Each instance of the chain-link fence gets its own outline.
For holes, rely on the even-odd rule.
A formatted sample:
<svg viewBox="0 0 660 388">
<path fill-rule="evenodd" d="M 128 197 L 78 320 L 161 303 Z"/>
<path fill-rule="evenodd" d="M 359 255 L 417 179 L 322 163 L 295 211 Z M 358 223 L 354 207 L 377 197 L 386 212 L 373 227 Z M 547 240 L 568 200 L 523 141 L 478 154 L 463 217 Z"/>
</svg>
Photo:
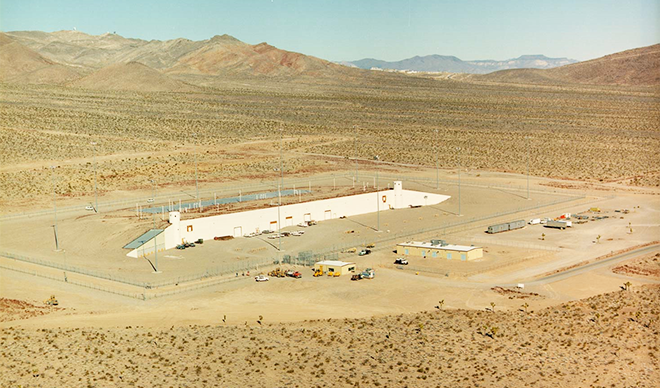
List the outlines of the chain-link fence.
<svg viewBox="0 0 660 388">
<path fill-rule="evenodd" d="M 201 200 L 206 204 L 213 203 L 222 196 L 241 197 L 245 194 L 245 201 L 251 200 L 249 195 L 255 195 L 255 199 L 259 198 L 256 194 L 263 192 L 271 192 L 280 186 L 280 179 L 251 184 L 213 187 L 200 190 L 198 199 L 196 192 L 156 192 L 152 202 L 151 196 L 100 202 L 97 210 L 104 212 L 122 209 L 132 209 L 137 204 L 142 204 L 146 207 L 178 209 L 180 201 L 182 208 L 198 209 Z M 376 185 L 376 175 L 366 171 L 359 174 L 359 181 L 355 182 L 353 173 L 333 174 L 307 178 L 291 179 L 283 179 L 280 190 L 296 190 L 297 193 L 306 189 L 308 195 L 314 192 L 314 187 L 354 186 L 358 187 L 364 184 L 370 188 Z M 380 189 L 388 188 L 388 181 L 400 180 L 406 182 L 414 182 L 422 185 L 429 189 L 446 186 L 455 186 L 459 184 L 458 180 L 437 179 L 403 175 L 379 174 L 378 178 Z M 462 178 L 460 184 L 464 186 L 487 188 L 494 188 L 521 192 L 526 191 L 526 186 L 503 184 L 486 183 L 467 178 Z M 0 216 L 0 221 L 13 219 L 37 217 L 54 213 L 54 209 L 43 209 L 41 210 L 7 214 Z M 571 195 L 584 195 L 579 191 L 563 189 L 552 189 L 542 190 L 537 188 L 530 190 L 530 193 L 567 193 Z M 75 211 L 85 211 L 89 202 L 85 202 L 81 204 L 57 208 L 57 213 L 62 214 Z"/>
<path fill-rule="evenodd" d="M 408 238 L 415 236 L 419 238 L 425 235 L 433 234 L 441 236 L 481 227 L 485 227 L 489 224 L 480 222 L 499 218 L 505 216 L 563 204 L 585 198 L 584 196 L 570 196 L 553 201 L 526 207 L 522 207 L 506 211 L 483 216 L 470 218 L 459 221 L 441 224 L 425 228 L 396 233 L 388 233 L 379 238 L 357 240 L 344 244 L 336 244 L 324 250 L 317 251 L 316 254 L 323 255 L 345 252 L 357 247 L 365 247 L 371 244 L 377 245 L 374 249 L 386 249 L 382 245 L 385 243 L 395 241 L 404 241 Z M 552 249 L 544 246 L 539 246 L 539 249 Z M 529 244 L 530 246 L 535 244 Z"/>
<path fill-rule="evenodd" d="M 142 288 L 148 288 L 149 283 L 134 280 L 89 269 L 45 260 L 28 256 L 15 254 L 8 252 L 0 252 L 0 256 L 11 259 L 31 264 L 34 264 L 46 267 L 79 274 L 129 285 Z"/>
<path fill-rule="evenodd" d="M 196 273 L 157 282 L 144 282 L 102 272 L 1 251 L 0 256 L 20 261 L 137 287 L 145 291 L 141 293 L 134 293 L 145 299 L 174 291 L 168 290 L 144 292 L 176 286 L 178 290 L 189 290 L 201 288 L 219 282 L 223 276 L 230 275 L 238 276 L 249 271 L 264 270 L 272 266 L 284 264 L 306 266 L 313 266 L 315 262 L 325 259 L 337 260 L 341 253 L 357 247 L 365 247 L 370 244 L 377 244 L 376 250 L 388 248 L 388 242 L 404 241 L 412 236 L 419 238 L 430 235 L 440 236 L 488 225 L 482 222 L 505 216 L 543 208 L 549 208 L 585 198 L 583 194 L 576 195 L 558 194 L 562 197 L 552 201 L 490 214 L 403 232 L 383 234 L 380 238 L 357 240 L 343 244 L 336 244 L 314 251 L 304 251 L 275 258 L 266 258 L 243 260 L 225 264 Z M 328 182 L 352 185 L 354 181 L 352 174 L 342 174 L 294 180 L 286 180 L 285 185 L 292 188 L 296 186 L 301 189 L 312 190 L 312 183 Z M 200 191 L 200 195 L 223 193 L 255 191 L 273 187 L 277 188 L 277 182 L 263 182 L 258 184 L 228 187 Z M 435 187 L 436 179 L 423 178 L 399 175 L 380 175 L 383 180 L 400 180 Z M 462 185 L 523 191 L 526 187 L 507 185 L 496 185 L 461 181 Z M 83 286 L 122 295 L 129 296 L 133 294 L 101 287 L 90 283 L 85 285 L 77 281 Z M 122 206 L 136 202 L 132 200 L 105 202 L 104 206 Z M 21 215 L 9 215 L 1 218 L 47 214 L 53 210 L 45 210 Z M 552 250 L 544 246 L 535 246 L 528 244 L 522 248 Z M 455 185 L 458 181 L 442 180 L 437 183 Z M 156 199 L 165 199 L 173 197 L 164 193 Z M 372 176 L 362 173 L 360 178 L 370 180 Z M 68 210 L 81 210 L 77 205 Z M 548 193 L 540 189 L 532 192 Z M 58 209 L 58 213 L 65 210 Z M 45 277 L 53 277 L 41 274 Z M 14 268 L 6 269 L 19 270 Z"/>
<path fill-rule="evenodd" d="M 97 211 L 104 212 L 124 209 L 133 209 L 137 203 L 148 207 L 166 207 L 168 203 L 173 209 L 177 209 L 181 200 L 181 207 L 189 207 L 193 209 L 199 207 L 200 199 L 204 202 L 213 204 L 215 199 L 220 199 L 222 195 L 234 197 L 238 195 L 243 201 L 264 199 L 255 194 L 266 194 L 278 189 L 280 183 L 279 179 L 268 181 L 261 181 L 260 183 L 228 186 L 220 186 L 199 190 L 199 198 L 196 192 L 156 192 L 152 201 L 152 196 L 99 202 Z M 319 187 L 320 182 L 324 188 L 335 184 L 352 185 L 352 179 L 350 175 L 344 174 L 333 174 L 323 176 L 284 180 L 281 190 L 295 190 L 296 194 L 312 194 L 315 186 Z M 0 221 L 13 219 L 37 217 L 54 213 L 55 208 L 7 214 L 0 216 Z M 62 214 L 75 211 L 85 211 L 89 201 L 77 205 L 57 207 L 57 213 Z"/>
</svg>

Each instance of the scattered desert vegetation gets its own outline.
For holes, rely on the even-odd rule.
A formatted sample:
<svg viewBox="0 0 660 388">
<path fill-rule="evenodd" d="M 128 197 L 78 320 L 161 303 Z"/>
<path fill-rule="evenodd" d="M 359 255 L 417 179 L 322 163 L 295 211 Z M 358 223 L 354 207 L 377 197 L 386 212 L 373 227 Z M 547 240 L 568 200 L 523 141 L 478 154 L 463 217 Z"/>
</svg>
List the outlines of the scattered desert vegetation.
<svg viewBox="0 0 660 388">
<path fill-rule="evenodd" d="M 641 276 L 659 279 L 660 277 L 660 253 L 654 253 L 634 259 L 615 267 L 612 271 L 615 273 L 631 276 Z"/>
<path fill-rule="evenodd" d="M 14 299 L 0 298 L 0 322 L 3 322 L 17 320 L 26 319 L 51 313 L 63 309 L 57 307 L 45 305 L 40 306 L 24 301 Z"/>
<path fill-rule="evenodd" d="M 653 387 L 660 380 L 657 337 L 660 333 L 658 286 L 645 286 L 602 295 L 539 310 L 534 309 L 534 301 L 516 311 L 435 310 L 427 312 L 363 319 L 345 319 L 269 325 L 267 317 L 257 315 L 250 322 L 233 322 L 230 313 L 215 325 L 162 328 L 129 327 L 110 329 L 79 328 L 71 329 L 34 329 L 8 328 L 0 330 L 0 383 L 4 386 L 82 386 L 99 387 L 114 384 L 158 387 L 203 385 L 208 386 L 394 386 L 514 387 L 531 386 L 616 387 L 626 386 Z"/>
<path fill-rule="evenodd" d="M 194 174 L 193 153 L 197 143 L 201 179 L 229 178 L 272 175 L 277 166 L 279 127 L 285 135 L 286 170 L 290 173 L 302 171 L 311 163 L 301 153 L 348 156 L 369 159 L 378 154 L 383 161 L 433 166 L 437 155 L 441 168 L 455 168 L 459 163 L 466 168 L 526 172 L 527 158 L 532 175 L 599 181 L 618 180 L 623 184 L 657 186 L 660 163 L 655 156 L 660 143 L 658 137 L 659 103 L 657 95 L 636 89 L 576 88 L 549 91 L 539 88 L 477 85 L 464 82 L 438 81 L 392 75 L 377 82 L 372 80 L 364 84 L 291 86 L 266 79 L 257 86 L 238 89 L 229 84 L 201 93 L 148 93 L 86 90 L 51 86 L 0 85 L 1 152 L 0 193 L 7 200 L 51 193 L 47 165 L 59 165 L 60 194 L 90 193 L 93 187 L 92 159 L 96 151 L 99 162 L 99 186 L 102 191 L 148 187 L 150 178 L 163 184 L 189 181 Z M 249 144 L 266 140 L 265 144 L 250 150 Z M 242 145 L 249 147 L 245 153 L 235 154 Z M 232 161 L 242 156 L 244 161 Z"/>
</svg>

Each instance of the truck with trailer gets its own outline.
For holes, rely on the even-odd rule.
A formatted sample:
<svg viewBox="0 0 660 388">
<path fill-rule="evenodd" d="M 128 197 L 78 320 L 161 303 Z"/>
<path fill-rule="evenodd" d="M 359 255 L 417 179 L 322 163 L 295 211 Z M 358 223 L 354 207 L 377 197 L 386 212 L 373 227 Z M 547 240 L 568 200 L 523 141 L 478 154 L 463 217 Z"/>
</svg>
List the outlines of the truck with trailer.
<svg viewBox="0 0 660 388">
<path fill-rule="evenodd" d="M 564 230 L 568 227 L 572 226 L 572 223 L 567 221 L 562 221 L 548 220 L 548 221 L 545 226 L 545 227 L 552 228 L 556 228 Z"/>
</svg>

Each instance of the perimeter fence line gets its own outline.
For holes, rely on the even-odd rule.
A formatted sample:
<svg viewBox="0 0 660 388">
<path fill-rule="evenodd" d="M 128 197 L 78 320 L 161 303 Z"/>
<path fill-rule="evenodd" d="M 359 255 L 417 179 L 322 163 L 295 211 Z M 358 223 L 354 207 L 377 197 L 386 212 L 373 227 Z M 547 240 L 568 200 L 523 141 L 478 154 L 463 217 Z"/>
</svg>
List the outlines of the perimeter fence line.
<svg viewBox="0 0 660 388">
<path fill-rule="evenodd" d="M 99 209 L 103 212 L 109 210 L 116 210 L 122 208 L 132 208 L 136 203 L 141 204 L 147 204 L 152 207 L 156 206 L 156 203 L 164 203 L 175 198 L 178 203 L 179 198 L 184 203 L 196 203 L 203 195 L 210 199 L 215 194 L 231 193 L 232 195 L 241 193 L 250 194 L 254 194 L 254 191 L 278 189 L 279 178 L 274 180 L 251 184 L 217 187 L 199 190 L 200 197 L 195 200 L 195 193 L 180 192 L 171 192 L 156 194 L 152 203 L 147 202 L 152 196 L 99 202 Z M 334 174 L 329 176 L 324 176 L 284 180 L 284 185 L 281 189 L 289 188 L 304 189 L 313 187 L 312 183 L 335 179 L 353 179 L 345 174 Z M 19 218 L 27 218 L 40 216 L 54 213 L 54 209 L 49 208 L 35 211 L 15 213 L 7 214 L 0 216 L 0 220 L 7 220 Z M 57 214 L 74 211 L 85 211 L 85 207 L 90 203 L 86 200 L 84 204 L 67 206 L 57 208 Z M 185 196 L 191 197 L 185 201 L 183 198 Z M 313 193 L 312 189 L 309 194 Z"/>
<path fill-rule="evenodd" d="M 144 293 L 135 293 L 125 292 L 110 288 L 100 286 L 96 284 L 81 282 L 74 279 L 69 279 L 65 276 L 60 277 L 41 273 L 37 271 L 33 271 L 11 267 L 8 267 L 0 264 L 0 268 L 3 269 L 52 280 L 84 287 L 104 292 L 131 298 L 144 300 Z"/>
<path fill-rule="evenodd" d="M 339 259 L 339 253 L 349 248 L 359 246 L 359 241 L 339 246 L 335 245 L 321 252 L 303 251 L 295 255 L 284 255 L 278 258 L 255 259 L 222 265 L 199 273 L 158 282 L 140 282 L 87 269 L 47 261 L 14 254 L 7 252 L 0 252 L 0 255 L 8 258 L 98 278 L 126 284 L 142 288 L 146 290 L 186 283 L 233 273 L 255 270 L 269 266 L 284 264 L 310 266 L 321 259 Z M 400 240 L 409 236 L 433 233 L 440 231 L 444 234 L 452 233 L 477 227 L 471 223 L 531 210 L 553 206 L 580 199 L 585 199 L 585 195 L 578 197 L 571 197 L 544 203 L 480 217 L 474 217 L 461 221 L 388 235 L 380 239 L 363 240 L 361 245 L 365 246 L 371 243 L 378 244 L 394 240 Z M 108 289 L 94 285 L 76 282 L 83 286 L 130 297 L 129 293 Z M 192 286 L 191 290 L 209 286 L 200 284 Z M 386 249 L 386 247 L 380 246 L 375 250 Z M 170 294 L 175 291 L 163 291 Z M 181 291 L 190 287 L 182 287 Z M 76 284 L 72 280 L 68 283 Z M 53 278 L 45 275 L 42 277 Z M 602 198 L 597 201 L 606 199 Z"/>
<path fill-rule="evenodd" d="M 393 265 L 394 269 L 417 272 L 431 273 L 439 275 L 443 275 L 446 277 L 455 276 L 468 277 L 515 265 L 542 257 L 548 256 L 550 254 L 546 252 L 501 262 L 496 262 L 489 266 L 472 270 L 451 270 L 436 268 L 416 266 L 406 265 Z M 381 268 L 393 268 L 382 265 Z"/>
<path fill-rule="evenodd" d="M 358 241 L 339 245 L 335 244 L 327 249 L 319 251 L 302 251 L 295 255 L 284 255 L 279 258 L 268 258 L 244 260 L 229 264 L 225 264 L 193 274 L 156 282 L 142 282 L 122 277 L 78 267 L 6 252 L 0 252 L 0 256 L 29 263 L 121 283 L 146 289 L 152 289 L 196 281 L 233 273 L 241 273 L 252 270 L 257 270 L 261 267 L 276 264 L 285 264 L 311 266 L 320 259 L 335 259 L 339 258 L 339 253 L 358 246 L 366 246 L 370 244 L 378 244 L 376 250 L 385 249 L 381 244 L 395 240 L 400 240 L 413 236 L 441 232 L 441 236 L 475 228 L 480 225 L 471 225 L 476 222 L 565 203 L 586 197 L 573 197 L 527 207 L 520 208 L 479 217 L 475 217 L 455 222 L 424 228 L 386 235 L 382 238 Z M 530 246 L 531 250 L 537 248 Z M 541 246 L 541 249 L 549 249 Z"/>
<path fill-rule="evenodd" d="M 560 251 L 560 248 L 556 247 L 546 246 L 538 244 L 523 242 L 519 241 L 503 240 L 497 239 L 499 240 L 495 241 L 489 239 L 477 237 L 472 237 L 469 241 L 484 244 L 493 244 L 502 246 L 506 246 L 520 248 L 538 250 L 542 250 L 556 252 Z"/>
<path fill-rule="evenodd" d="M 10 252 L 0 252 L 0 256 L 10 259 L 60 270 L 67 272 L 77 273 L 83 275 L 116 282 L 138 287 L 143 288 L 148 288 L 149 284 L 150 283 L 137 281 L 123 277 L 92 270 L 91 269 L 74 266 L 27 256 L 15 254 Z"/>
<path fill-rule="evenodd" d="M 361 246 L 365 247 L 370 244 L 376 244 L 376 249 L 386 249 L 377 245 L 394 240 L 403 240 L 411 236 L 424 235 L 441 231 L 440 235 L 446 235 L 449 233 L 455 233 L 484 226 L 485 224 L 472 225 L 473 223 L 481 221 L 489 220 L 513 214 L 530 211 L 542 208 L 555 206 L 581 199 L 587 198 L 583 197 L 574 197 L 561 199 L 550 202 L 527 207 L 518 208 L 511 210 L 483 216 L 471 218 L 455 222 L 424 228 L 396 233 L 388 233 L 383 237 L 379 239 L 366 239 L 338 245 L 336 244 L 325 250 L 319 251 L 320 254 L 325 254 L 343 252 L 351 248 Z M 539 246 L 540 249 L 553 250 L 547 247 Z"/>
<path fill-rule="evenodd" d="M 101 212 L 117 210 L 122 208 L 131 209 L 137 204 L 145 204 L 150 207 L 157 207 L 158 202 L 164 207 L 166 203 L 178 203 L 179 199 L 184 204 L 197 208 L 196 203 L 205 197 L 204 201 L 208 202 L 212 196 L 219 194 L 252 194 L 256 191 L 278 189 L 279 179 L 252 184 L 214 187 L 199 191 L 199 198 L 195 198 L 195 193 L 179 192 L 156 193 L 153 202 L 149 202 L 150 196 L 101 202 L 98 207 Z M 342 186 L 366 184 L 367 187 L 375 187 L 376 174 L 368 171 L 358 175 L 359 181 L 354 181 L 354 174 L 347 173 L 296 179 L 284 179 L 282 189 L 303 189 L 308 188 L 309 194 L 313 194 L 313 183 L 333 180 L 333 184 L 345 182 Z M 384 179 L 391 181 L 397 180 L 427 185 L 431 189 L 435 190 L 435 184 L 457 186 L 460 181 L 456 180 L 426 178 L 399 174 L 395 175 L 383 174 L 378 174 L 378 180 Z M 527 191 L 526 186 L 477 182 L 468 178 L 463 178 L 460 183 L 463 186 L 520 191 Z M 0 221 L 7 220 L 36 217 L 55 213 L 53 208 L 33 211 L 7 214 L 0 216 Z M 543 190 L 537 188 L 530 189 L 530 193 L 550 193 L 562 195 L 584 195 L 584 193 L 576 190 L 564 189 L 553 189 Z M 57 208 L 57 213 L 61 214 L 76 211 L 87 211 L 88 201 L 84 204 L 74 205 Z M 182 200 L 182 196 L 189 196 L 188 200 Z M 380 189 L 385 189 L 386 185 L 384 183 Z M 328 187 L 329 183 L 321 186 Z"/>
</svg>

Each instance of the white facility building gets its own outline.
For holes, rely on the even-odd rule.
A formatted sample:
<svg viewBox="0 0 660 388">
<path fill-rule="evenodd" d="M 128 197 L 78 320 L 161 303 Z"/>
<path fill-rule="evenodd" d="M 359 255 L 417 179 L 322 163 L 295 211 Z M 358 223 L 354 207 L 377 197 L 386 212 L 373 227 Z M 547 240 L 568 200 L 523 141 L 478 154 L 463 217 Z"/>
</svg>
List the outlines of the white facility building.
<svg viewBox="0 0 660 388">
<path fill-rule="evenodd" d="M 158 234 L 156 243 L 151 239 L 140 242 L 139 247 L 131 246 L 132 250 L 126 256 L 136 257 L 153 254 L 155 249 L 159 251 L 170 249 L 184 242 L 193 242 L 200 239 L 210 240 L 217 236 L 226 236 L 241 237 L 250 233 L 266 230 L 277 231 L 281 228 L 292 226 L 305 221 L 322 221 L 376 212 L 386 210 L 438 204 L 450 198 L 450 196 L 409 190 L 403 190 L 401 181 L 395 181 L 393 189 L 383 190 L 375 192 L 279 206 L 281 227 L 278 223 L 278 206 L 274 207 L 186 220 L 181 220 L 179 212 L 174 211 L 169 213 L 169 225 L 162 233 Z"/>
</svg>

